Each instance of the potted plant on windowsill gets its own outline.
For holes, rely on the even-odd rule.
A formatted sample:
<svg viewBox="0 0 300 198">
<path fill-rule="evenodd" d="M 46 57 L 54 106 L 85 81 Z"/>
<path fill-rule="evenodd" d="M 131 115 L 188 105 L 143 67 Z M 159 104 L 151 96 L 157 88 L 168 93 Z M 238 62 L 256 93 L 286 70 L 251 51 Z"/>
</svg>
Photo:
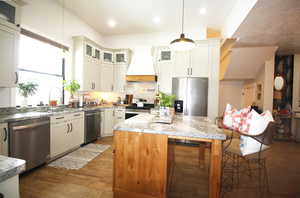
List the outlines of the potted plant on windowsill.
<svg viewBox="0 0 300 198">
<path fill-rule="evenodd" d="M 160 116 L 173 116 L 174 112 L 173 104 L 175 97 L 174 95 L 169 95 L 162 92 L 160 92 L 158 97 L 159 101 L 160 111 Z"/>
<path fill-rule="evenodd" d="M 19 83 L 17 86 L 18 89 L 21 96 L 23 96 L 22 106 L 27 106 L 28 104 L 28 97 L 31 96 L 35 95 L 35 94 L 37 90 L 38 84 L 37 84 L 33 82 L 28 82 L 26 83 Z"/>
<path fill-rule="evenodd" d="M 76 80 L 71 80 L 68 82 L 64 80 L 63 82 L 64 88 L 64 90 L 68 91 L 70 94 L 70 101 L 69 103 L 71 107 L 78 107 L 79 105 L 79 100 L 75 98 L 75 95 L 80 88 L 80 86 L 77 82 Z"/>
</svg>

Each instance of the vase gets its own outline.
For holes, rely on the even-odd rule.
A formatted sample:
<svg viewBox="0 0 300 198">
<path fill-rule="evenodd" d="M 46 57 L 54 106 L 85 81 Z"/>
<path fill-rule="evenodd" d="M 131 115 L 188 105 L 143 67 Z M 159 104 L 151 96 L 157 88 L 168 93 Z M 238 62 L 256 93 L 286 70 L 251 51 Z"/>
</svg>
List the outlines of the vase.
<svg viewBox="0 0 300 198">
<path fill-rule="evenodd" d="M 21 104 L 23 107 L 27 107 L 28 105 L 28 98 L 24 97 Z"/>
<path fill-rule="evenodd" d="M 169 107 L 160 107 L 160 116 L 162 117 L 166 117 L 170 115 L 170 112 Z"/>
</svg>

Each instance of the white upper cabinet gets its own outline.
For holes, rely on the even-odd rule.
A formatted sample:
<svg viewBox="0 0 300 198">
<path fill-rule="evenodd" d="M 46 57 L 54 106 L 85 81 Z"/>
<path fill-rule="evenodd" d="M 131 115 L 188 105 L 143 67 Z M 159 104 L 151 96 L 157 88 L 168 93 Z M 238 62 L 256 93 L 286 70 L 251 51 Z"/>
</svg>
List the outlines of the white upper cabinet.
<svg viewBox="0 0 300 198">
<path fill-rule="evenodd" d="M 103 63 L 105 64 L 102 64 L 100 72 L 100 90 L 106 92 L 112 92 L 114 89 L 114 65 L 107 63 Z"/>
<path fill-rule="evenodd" d="M 73 37 L 74 45 L 74 64 L 75 78 L 81 86 L 81 91 L 92 91 L 115 92 L 123 92 L 126 84 L 126 76 L 128 65 L 130 61 L 130 49 L 110 49 L 104 48 L 94 42 L 83 36 L 77 36 Z"/>
<path fill-rule="evenodd" d="M 116 64 L 114 67 L 114 92 L 118 92 L 120 93 L 125 92 L 126 80 L 127 66 L 129 65 L 125 64 Z"/>
<path fill-rule="evenodd" d="M 79 83 L 81 86 L 81 90 L 84 91 L 100 91 L 101 86 L 100 85 L 100 78 L 99 80 L 100 74 L 101 62 L 100 49 L 91 41 L 82 36 L 77 36 L 79 37 L 73 37 L 74 43 L 74 62 L 75 74 L 75 78 Z"/>
<path fill-rule="evenodd" d="M 191 55 L 189 51 L 180 52 L 178 51 L 179 52 L 174 52 L 175 56 L 174 71 L 174 77 L 180 77 L 189 76 L 190 74 L 190 63 Z"/>
<path fill-rule="evenodd" d="M 174 76 L 177 77 L 186 77 L 184 76 L 191 77 L 208 77 L 209 73 L 208 62 L 209 58 L 208 47 L 208 43 L 204 43 L 200 42 L 202 43 L 197 43 L 196 47 L 193 49 L 189 51 L 181 52 L 174 52 L 175 54 L 175 72 Z"/>
<path fill-rule="evenodd" d="M 190 76 L 195 77 L 208 77 L 209 75 L 209 53 L 208 55 L 209 48 L 207 43 L 202 44 L 201 42 L 201 44 L 197 44 L 197 46 L 189 53 L 191 53 L 191 57 L 190 62 L 191 60 L 190 67 Z"/>
<path fill-rule="evenodd" d="M 14 87 L 17 85 L 18 81 L 17 65 L 18 63 L 18 51 L 19 35 L 19 31 L 0 24 L 0 77 L 0 87 Z"/>
</svg>

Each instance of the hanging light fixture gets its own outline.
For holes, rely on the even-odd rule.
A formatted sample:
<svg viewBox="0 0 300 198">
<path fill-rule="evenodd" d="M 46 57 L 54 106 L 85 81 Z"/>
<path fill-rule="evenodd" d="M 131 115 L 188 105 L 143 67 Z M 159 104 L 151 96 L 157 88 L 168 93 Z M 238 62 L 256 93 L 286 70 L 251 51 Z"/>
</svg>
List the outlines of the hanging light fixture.
<svg viewBox="0 0 300 198">
<path fill-rule="evenodd" d="M 185 51 L 190 50 L 195 47 L 195 42 L 191 39 L 185 37 L 184 32 L 184 0 L 183 0 L 182 9 L 182 32 L 180 36 L 180 38 L 174 40 L 170 43 L 170 47 L 172 50 L 179 51 Z"/>
</svg>

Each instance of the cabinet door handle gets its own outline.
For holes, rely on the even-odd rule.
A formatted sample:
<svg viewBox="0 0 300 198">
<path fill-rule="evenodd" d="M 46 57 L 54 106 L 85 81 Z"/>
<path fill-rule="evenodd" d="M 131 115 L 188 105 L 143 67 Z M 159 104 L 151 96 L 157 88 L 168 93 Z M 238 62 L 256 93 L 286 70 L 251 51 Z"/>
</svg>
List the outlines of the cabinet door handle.
<svg viewBox="0 0 300 198">
<path fill-rule="evenodd" d="M 189 68 L 187 68 L 187 75 L 189 75 Z"/>
<path fill-rule="evenodd" d="M 193 68 L 189 68 L 191 69 L 191 76 L 193 73 Z"/>
<path fill-rule="evenodd" d="M 4 128 L 4 137 L 3 141 L 6 142 L 8 137 L 8 133 L 7 128 Z"/>
<path fill-rule="evenodd" d="M 74 131 L 73 130 L 73 125 L 74 124 L 70 123 L 71 128 L 70 132 Z"/>
<path fill-rule="evenodd" d="M 67 128 L 68 126 L 67 133 L 71 132 L 70 131 L 70 126 L 68 122 L 67 124 Z"/>
<path fill-rule="evenodd" d="M 19 80 L 18 72 L 15 72 L 15 84 L 18 84 Z"/>
</svg>

